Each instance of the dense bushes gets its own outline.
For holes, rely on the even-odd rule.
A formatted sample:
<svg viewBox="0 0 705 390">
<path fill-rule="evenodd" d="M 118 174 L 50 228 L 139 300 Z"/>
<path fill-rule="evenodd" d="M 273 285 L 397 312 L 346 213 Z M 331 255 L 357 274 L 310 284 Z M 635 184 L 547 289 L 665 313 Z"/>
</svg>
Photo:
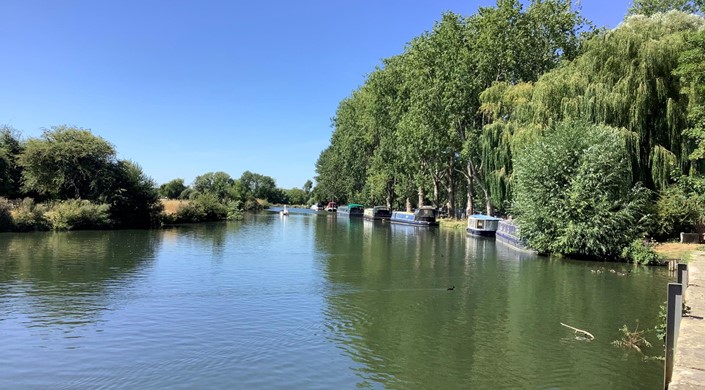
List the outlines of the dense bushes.
<svg viewBox="0 0 705 390">
<path fill-rule="evenodd" d="M 111 221 L 109 216 L 110 208 L 108 204 L 96 204 L 86 200 L 67 200 L 53 205 L 50 210 L 46 212 L 45 216 L 51 228 L 55 230 L 105 229 L 111 227 Z"/>
<path fill-rule="evenodd" d="M 12 230 L 13 226 L 12 218 L 10 213 L 11 205 L 7 199 L 0 198 L 0 232 L 4 231 L 8 231 Z"/>
<path fill-rule="evenodd" d="M 619 257 L 623 249 L 639 236 L 640 220 L 645 213 L 647 193 L 638 186 L 632 186 L 631 167 L 629 163 L 624 136 L 613 128 L 593 125 L 586 122 L 563 122 L 548 130 L 544 136 L 528 146 L 517 155 L 515 166 L 516 183 L 513 210 L 524 237 L 530 246 L 542 252 L 593 257 Z"/>
<path fill-rule="evenodd" d="M 13 230 L 23 232 L 41 230 L 49 230 L 50 226 L 45 216 L 48 209 L 46 205 L 40 204 L 36 204 L 34 200 L 30 198 L 25 198 L 19 206 L 12 211 L 12 216 L 14 225 Z"/>
<path fill-rule="evenodd" d="M 20 232 L 50 230 L 70 230 L 93 229 L 103 229 L 112 227 L 115 223 L 110 218 L 110 206 L 106 204 L 99 204 L 86 200 L 74 199 L 62 201 L 56 201 L 45 204 L 36 204 L 31 198 L 26 198 L 14 207 L 7 199 L 0 198 L 0 231 L 16 231 Z"/>
</svg>

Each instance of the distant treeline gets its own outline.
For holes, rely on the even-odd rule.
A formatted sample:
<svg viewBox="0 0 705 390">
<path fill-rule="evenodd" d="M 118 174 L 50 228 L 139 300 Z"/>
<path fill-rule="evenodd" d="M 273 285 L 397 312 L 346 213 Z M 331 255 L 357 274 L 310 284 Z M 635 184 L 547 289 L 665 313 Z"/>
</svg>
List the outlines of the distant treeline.
<svg viewBox="0 0 705 390">
<path fill-rule="evenodd" d="M 261 208 L 263 203 L 307 203 L 311 194 L 312 181 L 305 183 L 303 189 L 284 190 L 277 187 L 273 178 L 246 171 L 238 181 L 223 172 L 207 173 L 197 177 L 192 186 L 187 187 L 182 179 L 176 179 L 157 188 L 156 183 L 144 173 L 139 165 L 127 160 L 119 160 L 115 149 L 109 142 L 85 129 L 66 126 L 58 126 L 44 131 L 41 137 L 22 140 L 19 131 L 6 126 L 0 129 L 0 231 L 60 230 L 153 227 L 168 223 L 210 221 L 240 218 L 242 211 Z M 160 197 L 188 199 L 175 214 L 166 215 Z"/>
<path fill-rule="evenodd" d="M 662 239 L 695 229 L 705 214 L 705 181 L 703 177 L 705 142 L 705 19 L 693 12 L 701 10 L 699 2 L 672 0 L 636 0 L 621 25 L 613 30 L 594 29 L 567 0 L 533 0 L 525 9 L 518 0 L 498 0 L 496 7 L 484 7 L 469 18 L 446 12 L 432 30 L 412 39 L 401 54 L 387 59 L 369 75 L 364 84 L 341 102 L 336 113 L 330 146 L 321 153 L 316 165 L 316 192 L 327 198 L 404 208 L 427 204 L 467 213 L 512 214 L 530 246 L 543 252 L 595 257 L 619 257 L 645 235 Z"/>
</svg>

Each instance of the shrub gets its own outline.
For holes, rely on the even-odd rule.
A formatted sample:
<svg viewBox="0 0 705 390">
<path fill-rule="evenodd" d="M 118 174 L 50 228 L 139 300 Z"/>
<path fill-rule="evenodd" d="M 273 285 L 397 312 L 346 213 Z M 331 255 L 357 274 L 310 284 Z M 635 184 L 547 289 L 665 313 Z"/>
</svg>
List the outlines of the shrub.
<svg viewBox="0 0 705 390">
<path fill-rule="evenodd" d="M 50 228 L 49 223 L 45 217 L 47 209 L 46 205 L 40 204 L 36 204 L 32 198 L 25 198 L 17 208 L 13 210 L 12 215 L 14 222 L 14 230 L 22 232 L 41 230 L 47 230 Z"/>
<path fill-rule="evenodd" d="M 638 237 L 648 193 L 639 186 L 632 186 L 632 174 L 624 136 L 617 129 L 593 125 L 586 122 L 562 122 L 547 131 L 546 135 L 527 146 L 517 154 L 515 161 L 515 196 L 513 211 L 523 236 L 531 247 L 541 252 L 590 257 L 619 257 L 623 249 Z"/>
<path fill-rule="evenodd" d="M 9 201 L 5 198 L 0 198 L 0 231 L 11 231 L 13 227 L 13 220 L 10 212 L 12 207 Z"/>
<path fill-rule="evenodd" d="M 110 206 L 106 204 L 96 204 L 86 200 L 79 200 L 73 199 L 58 202 L 53 204 L 45 216 L 52 229 L 57 230 L 103 229 L 111 226 L 109 215 Z"/>
<path fill-rule="evenodd" d="M 185 223 L 198 222 L 205 221 L 205 214 L 203 210 L 194 202 L 190 202 L 179 207 L 174 215 L 172 223 Z M 168 219 L 164 221 L 168 223 Z"/>
<path fill-rule="evenodd" d="M 652 244 L 641 239 L 635 239 L 631 244 L 623 249 L 622 254 L 622 258 L 627 261 L 639 264 L 644 264 L 655 265 L 660 264 L 664 261 L 663 257 L 654 251 Z"/>
</svg>

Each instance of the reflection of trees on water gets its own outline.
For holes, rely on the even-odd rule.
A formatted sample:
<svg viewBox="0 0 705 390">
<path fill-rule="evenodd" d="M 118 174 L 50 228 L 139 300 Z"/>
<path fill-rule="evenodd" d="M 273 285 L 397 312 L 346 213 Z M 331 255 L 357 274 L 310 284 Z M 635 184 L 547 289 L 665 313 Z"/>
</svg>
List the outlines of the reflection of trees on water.
<svg viewBox="0 0 705 390">
<path fill-rule="evenodd" d="M 506 292 L 496 292 L 507 286 L 476 278 L 470 269 L 474 266 L 465 261 L 465 234 L 393 224 L 365 221 L 362 229 L 347 229 L 340 222 L 333 225 L 320 223 L 316 242 L 320 251 L 328 254 L 323 268 L 330 287 L 325 315 L 330 338 L 353 360 L 360 365 L 356 369 L 361 379 L 359 385 L 363 386 L 375 383 L 390 387 L 437 388 L 444 385 L 455 389 L 460 384 L 472 382 L 468 376 L 477 356 L 475 350 L 483 348 L 474 336 L 475 313 L 484 302 L 476 296 L 491 283 L 496 296 L 506 298 Z M 494 309 L 496 321 L 506 321 L 506 311 L 499 305 Z M 446 290 L 451 284 L 456 286 L 454 291 Z"/>
<path fill-rule="evenodd" d="M 96 321 L 100 313 L 126 297 L 118 296 L 116 300 L 115 294 L 125 294 L 126 287 L 138 279 L 152 261 L 160 241 L 160 231 L 140 230 L 106 232 L 94 231 L 51 233 L 0 234 L 0 318 L 27 318 L 31 326 L 42 326 L 56 324 L 79 325 Z"/>
<path fill-rule="evenodd" d="M 658 274 L 627 280 L 608 273 L 597 279 L 589 270 L 597 264 L 540 258 L 530 253 L 506 250 L 491 239 L 466 237 L 465 233 L 365 222 L 361 230 L 338 223 L 330 224 L 323 220 L 317 224 L 316 243 L 318 251 L 326 254 L 321 269 L 328 283 L 325 314 L 327 337 L 358 365 L 354 368 L 360 378 L 359 386 L 373 386 L 423 388 L 498 388 L 554 387 L 575 388 L 587 383 L 591 388 L 610 387 L 649 386 L 654 371 L 637 358 L 624 361 L 624 355 L 609 344 L 619 327 L 630 318 L 643 318 L 651 309 L 632 304 L 643 296 L 656 311 L 661 300 L 649 280 Z M 583 344 L 558 324 L 562 321 L 583 324 L 606 341 Z"/>
<path fill-rule="evenodd" d="M 227 244 L 232 242 L 233 237 L 242 226 L 243 221 L 230 221 L 226 222 L 221 222 L 190 224 L 178 225 L 164 230 L 164 241 L 165 245 L 177 245 L 180 243 L 188 243 L 192 245 L 198 245 L 201 250 L 205 253 L 209 253 L 214 260 L 222 261 Z"/>
</svg>

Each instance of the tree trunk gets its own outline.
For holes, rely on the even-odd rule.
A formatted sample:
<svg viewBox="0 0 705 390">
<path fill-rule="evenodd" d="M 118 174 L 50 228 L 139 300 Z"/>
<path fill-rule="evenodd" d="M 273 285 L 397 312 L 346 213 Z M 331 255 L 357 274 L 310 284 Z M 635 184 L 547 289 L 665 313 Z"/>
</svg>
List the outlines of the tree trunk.
<svg viewBox="0 0 705 390">
<path fill-rule="evenodd" d="M 433 187 L 434 185 L 433 192 L 433 204 L 434 208 L 438 208 L 439 202 L 439 185 L 438 181 L 434 176 L 433 181 Z"/>
<path fill-rule="evenodd" d="M 448 184 L 447 188 L 448 200 L 447 204 L 449 215 L 456 219 L 458 218 L 455 208 L 455 183 L 453 171 L 454 164 L 453 157 L 451 157 L 450 162 L 448 169 Z"/>
<path fill-rule="evenodd" d="M 486 209 L 486 215 L 491 216 L 492 214 L 492 205 L 491 200 L 487 187 L 483 186 L 482 189 L 484 194 Z"/>
<path fill-rule="evenodd" d="M 424 200 L 425 196 L 423 187 L 419 185 L 418 190 L 418 207 L 420 207 L 424 205 Z"/>
<path fill-rule="evenodd" d="M 406 211 L 408 212 L 412 212 L 412 205 L 409 197 L 406 197 Z"/>
<path fill-rule="evenodd" d="M 386 206 L 391 210 L 393 206 L 394 202 L 394 181 L 392 180 L 387 183 L 387 187 L 386 192 L 387 192 L 386 201 Z"/>
<path fill-rule="evenodd" d="M 474 214 L 474 205 L 473 201 L 474 195 L 474 185 L 472 176 L 469 173 L 467 178 L 466 176 L 467 182 L 467 195 L 466 212 L 466 216 L 469 216 Z"/>
</svg>

